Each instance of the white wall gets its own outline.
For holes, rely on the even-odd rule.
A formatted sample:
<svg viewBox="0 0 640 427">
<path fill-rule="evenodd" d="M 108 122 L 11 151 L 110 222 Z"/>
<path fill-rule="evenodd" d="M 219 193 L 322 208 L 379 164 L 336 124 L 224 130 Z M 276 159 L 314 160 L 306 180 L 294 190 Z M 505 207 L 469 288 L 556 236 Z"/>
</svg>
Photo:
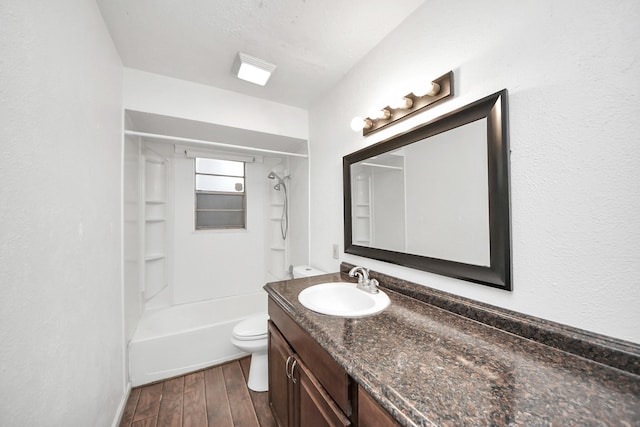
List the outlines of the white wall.
<svg viewBox="0 0 640 427">
<path fill-rule="evenodd" d="M 309 163 L 307 158 L 290 157 L 289 160 L 289 173 L 291 178 L 287 181 L 289 196 L 289 230 L 287 239 L 289 243 L 289 258 L 288 262 L 292 265 L 305 265 L 309 263 L 309 241 L 308 237 L 309 229 Z"/>
<path fill-rule="evenodd" d="M 236 141 L 223 142 L 256 146 L 273 143 L 282 137 L 280 143 L 296 152 L 306 152 L 306 145 L 297 147 L 297 141 L 304 143 L 308 137 L 308 115 L 306 110 L 186 81 L 132 69 L 124 68 L 124 109 L 181 118 L 224 126 L 226 130 L 238 130 Z M 264 285 L 264 275 L 257 281 L 258 271 L 245 272 L 241 275 L 237 274 L 237 268 L 246 268 L 245 262 L 250 259 L 269 269 L 272 265 L 270 258 L 274 253 L 264 246 L 265 240 L 258 242 L 255 236 L 234 232 L 209 232 L 208 238 L 196 237 L 186 227 L 186 221 L 193 221 L 192 215 L 184 211 L 181 226 L 176 222 L 175 253 L 199 254 L 189 260 L 187 255 L 176 255 L 173 274 L 174 288 L 173 299 L 175 303 L 240 294 Z M 287 252 L 290 263 L 308 264 L 308 162 L 306 158 L 292 158 L 287 163 L 290 167 L 291 179 L 288 183 L 290 194 L 290 229 Z M 256 172 L 257 165 L 252 167 L 252 173 L 256 174 L 253 189 L 261 187 L 260 197 L 266 197 L 267 191 L 275 182 L 267 182 L 268 167 L 261 172 Z M 219 264 L 217 272 L 224 272 L 219 285 L 211 286 L 213 267 Z M 240 130 L 255 130 L 257 139 L 265 136 L 264 140 L 248 142 L 241 139 L 247 138 L 247 133 Z M 205 263 L 205 272 L 195 269 L 205 275 L 198 275 L 193 271 L 197 261 Z M 267 206 L 259 209 L 262 221 L 268 218 Z M 260 258 L 247 258 L 255 256 L 258 246 L 262 252 Z M 225 244 L 230 244 L 233 250 L 229 252 L 223 249 Z M 209 261 L 218 257 L 223 257 L 214 265 Z M 262 148 L 282 150 L 278 147 L 264 146 Z M 250 249 L 246 253 L 240 249 L 244 245 Z M 178 129 L 172 135 L 183 136 Z M 275 280 L 276 276 L 268 276 L 268 280 Z M 182 174 L 187 180 L 185 170 Z"/>
<path fill-rule="evenodd" d="M 244 129 L 306 140 L 308 135 L 307 120 L 307 111 L 302 109 L 281 104 L 204 85 L 137 70 L 124 68 L 124 108 L 132 110 L 222 125 L 234 128 Z"/>
<path fill-rule="evenodd" d="M 395 251 L 407 252 L 407 245 L 408 237 L 406 231 L 405 192 L 405 170 L 391 169 L 373 167 L 369 168 L 372 178 L 372 202 L 371 217 L 373 231 L 371 246 L 379 248 L 384 248 Z"/>
<path fill-rule="evenodd" d="M 340 259 L 433 287 L 485 302 L 630 341 L 640 342 L 640 286 L 640 185 L 640 105 L 638 101 L 640 66 L 640 3 L 633 0 L 612 2 L 591 0 L 586 2 L 528 1 L 514 2 L 493 0 L 484 2 L 435 0 L 427 3 L 373 50 L 339 84 L 309 111 L 311 190 L 311 262 L 321 269 L 336 270 L 340 263 L 331 258 L 331 244 L 342 241 L 342 205 L 341 156 L 502 89 L 509 89 L 511 150 L 511 186 L 514 286 L 512 293 L 345 254 Z M 435 78 L 452 69 L 455 73 L 455 98 L 366 139 L 349 130 L 350 118 L 386 104 L 386 96 L 409 93 L 411 80 Z"/>
<path fill-rule="evenodd" d="M 121 249 L 121 221 L 122 71 L 120 61 L 94 1 L 66 0 L 56 2 L 8 0 L 0 8 L 0 247 L 0 375 L 0 425 L 111 426 L 125 392 Z"/>
<path fill-rule="evenodd" d="M 142 277 L 141 266 L 141 249 L 142 243 L 140 238 L 143 225 L 140 216 L 140 211 L 142 202 L 140 169 L 141 153 L 141 144 L 140 137 L 134 136 L 126 136 L 123 151 L 123 235 L 123 278 L 125 342 L 129 342 L 133 336 L 142 312 L 140 277 Z"/>
<path fill-rule="evenodd" d="M 406 150 L 406 192 L 414 197 L 407 197 L 406 203 L 407 217 L 407 252 L 437 258 L 484 266 L 490 266 L 489 223 L 487 141 L 487 119 L 476 121 L 429 138 L 428 142 L 412 144 Z"/>
</svg>

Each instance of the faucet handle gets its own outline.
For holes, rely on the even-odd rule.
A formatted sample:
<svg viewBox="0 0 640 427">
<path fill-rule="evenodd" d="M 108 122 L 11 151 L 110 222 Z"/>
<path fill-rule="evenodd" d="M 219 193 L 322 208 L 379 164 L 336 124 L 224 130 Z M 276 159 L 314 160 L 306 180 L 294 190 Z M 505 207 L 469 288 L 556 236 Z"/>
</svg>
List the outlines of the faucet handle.
<svg viewBox="0 0 640 427">
<path fill-rule="evenodd" d="M 379 283 L 377 279 L 370 279 L 369 284 L 369 292 L 374 293 L 378 293 L 379 291 L 379 287 L 378 289 Z"/>
</svg>

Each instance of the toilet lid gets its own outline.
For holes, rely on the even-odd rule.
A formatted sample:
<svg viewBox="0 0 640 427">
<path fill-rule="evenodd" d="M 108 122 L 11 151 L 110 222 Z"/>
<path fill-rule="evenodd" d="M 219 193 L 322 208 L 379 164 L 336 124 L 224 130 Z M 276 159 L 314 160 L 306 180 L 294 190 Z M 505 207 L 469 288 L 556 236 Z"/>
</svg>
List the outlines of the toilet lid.
<svg viewBox="0 0 640 427">
<path fill-rule="evenodd" d="M 267 336 L 267 325 L 268 317 L 267 313 L 261 313 L 256 315 L 251 316 L 237 324 L 233 329 L 233 336 L 239 339 L 259 339 Z"/>
</svg>

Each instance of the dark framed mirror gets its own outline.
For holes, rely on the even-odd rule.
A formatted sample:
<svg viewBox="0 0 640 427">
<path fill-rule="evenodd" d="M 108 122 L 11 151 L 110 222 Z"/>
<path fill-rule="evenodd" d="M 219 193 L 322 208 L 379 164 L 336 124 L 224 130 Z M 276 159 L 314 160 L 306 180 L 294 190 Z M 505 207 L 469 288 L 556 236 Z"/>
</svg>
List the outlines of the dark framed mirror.
<svg viewBox="0 0 640 427">
<path fill-rule="evenodd" d="M 432 121 L 343 157 L 344 217 L 344 246 L 347 253 L 388 262 L 506 290 L 512 290 L 509 179 L 509 143 L 507 91 L 503 90 L 444 115 Z"/>
</svg>

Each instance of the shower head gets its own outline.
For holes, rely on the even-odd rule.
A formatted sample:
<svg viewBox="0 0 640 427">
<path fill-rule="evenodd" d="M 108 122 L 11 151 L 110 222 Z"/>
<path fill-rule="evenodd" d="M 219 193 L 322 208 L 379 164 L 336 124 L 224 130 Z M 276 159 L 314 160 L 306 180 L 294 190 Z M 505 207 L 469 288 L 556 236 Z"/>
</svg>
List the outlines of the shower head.
<svg viewBox="0 0 640 427">
<path fill-rule="evenodd" d="M 278 191 L 280 190 L 281 186 L 284 182 L 284 178 L 282 178 L 273 171 L 270 171 L 268 175 L 268 178 L 271 179 L 277 179 L 278 181 L 278 183 L 272 188 Z"/>
<path fill-rule="evenodd" d="M 283 177 L 281 177 L 273 171 L 270 171 L 268 175 L 268 179 L 277 179 L 279 183 L 283 183 L 285 179 L 289 179 L 289 175 L 287 175 Z"/>
</svg>

